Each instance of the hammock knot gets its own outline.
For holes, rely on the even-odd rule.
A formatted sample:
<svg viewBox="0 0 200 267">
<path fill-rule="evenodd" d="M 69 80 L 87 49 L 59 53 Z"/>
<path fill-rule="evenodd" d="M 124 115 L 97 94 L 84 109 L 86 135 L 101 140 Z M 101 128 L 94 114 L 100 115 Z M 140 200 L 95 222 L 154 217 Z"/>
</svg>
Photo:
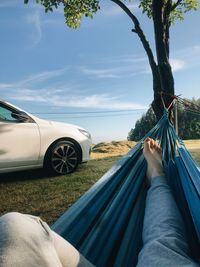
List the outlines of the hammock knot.
<svg viewBox="0 0 200 267">
<path fill-rule="evenodd" d="M 164 108 L 164 110 L 163 117 L 167 119 L 168 119 L 169 113 L 167 108 Z"/>
</svg>

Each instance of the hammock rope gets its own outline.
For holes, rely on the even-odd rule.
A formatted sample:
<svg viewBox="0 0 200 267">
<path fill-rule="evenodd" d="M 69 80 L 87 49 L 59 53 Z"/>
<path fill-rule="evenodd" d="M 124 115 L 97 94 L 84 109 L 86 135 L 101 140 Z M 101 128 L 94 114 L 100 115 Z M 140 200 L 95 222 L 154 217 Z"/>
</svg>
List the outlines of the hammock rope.
<svg viewBox="0 0 200 267">
<path fill-rule="evenodd" d="M 162 158 L 166 174 L 175 196 L 179 208 L 183 213 L 189 235 L 189 240 L 192 251 L 194 257 L 200 241 L 200 172 L 197 165 L 187 150 L 183 142 L 176 133 L 168 117 L 168 110 L 165 109 L 163 116 L 153 129 L 142 138 L 129 153 L 120 160 L 95 184 L 54 223 L 52 229 L 74 245 L 85 257 L 95 265 L 99 267 L 118 267 L 135 266 L 137 263 L 138 254 L 142 246 L 142 232 L 145 203 L 147 188 L 145 180 L 147 165 L 142 152 L 144 141 L 148 136 L 159 142 L 162 148 Z"/>
</svg>

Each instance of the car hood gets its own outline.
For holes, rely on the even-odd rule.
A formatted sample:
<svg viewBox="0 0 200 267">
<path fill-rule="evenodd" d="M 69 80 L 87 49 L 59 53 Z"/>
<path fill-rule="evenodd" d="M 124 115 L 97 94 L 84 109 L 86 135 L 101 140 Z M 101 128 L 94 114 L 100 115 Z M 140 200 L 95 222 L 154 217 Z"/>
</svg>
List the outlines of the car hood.
<svg viewBox="0 0 200 267">
<path fill-rule="evenodd" d="M 53 121 L 48 121 L 49 123 L 50 124 L 54 126 L 61 127 L 71 127 L 75 128 L 84 129 L 82 127 L 72 124 L 65 123 L 61 122 Z"/>
<path fill-rule="evenodd" d="M 77 125 L 67 123 L 55 121 L 52 121 L 39 118 L 35 116 L 31 115 L 32 118 L 39 124 L 44 124 L 42 125 L 47 124 L 52 125 L 54 127 L 65 127 L 69 128 L 68 127 L 76 129 L 81 129 L 85 130 L 84 128 Z"/>
</svg>

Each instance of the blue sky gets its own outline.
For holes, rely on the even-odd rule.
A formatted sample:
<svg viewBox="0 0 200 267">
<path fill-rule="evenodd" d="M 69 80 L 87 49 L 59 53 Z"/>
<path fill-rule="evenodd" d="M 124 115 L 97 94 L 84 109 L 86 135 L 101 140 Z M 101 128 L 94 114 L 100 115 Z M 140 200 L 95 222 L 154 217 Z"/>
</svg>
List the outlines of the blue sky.
<svg viewBox="0 0 200 267">
<path fill-rule="evenodd" d="M 24 5 L 22 0 L 0 0 L 0 33 L 1 37 L 0 48 L 0 97 L 22 108 L 29 112 L 36 113 L 43 118 L 77 124 L 87 129 L 91 132 L 94 142 L 126 139 L 129 130 L 134 126 L 135 122 L 146 110 L 153 99 L 152 79 L 146 55 L 137 36 L 130 31 L 133 27 L 128 17 L 122 12 L 120 8 L 110 1 L 106 0 L 100 0 L 101 9 L 93 20 L 85 18 L 80 29 L 74 30 L 67 27 L 64 22 L 63 12 L 61 8 L 55 12 L 46 14 L 41 6 L 30 0 L 30 5 Z M 178 22 L 171 28 L 171 59 L 175 80 L 176 93 L 188 98 L 200 98 L 200 84 L 200 10 L 186 14 L 184 22 Z M 148 38 L 154 48 L 152 24 L 146 16 L 141 14 L 135 1 L 130 5 L 137 15 Z M 97 111 L 110 111 L 103 113 L 85 113 Z"/>
</svg>

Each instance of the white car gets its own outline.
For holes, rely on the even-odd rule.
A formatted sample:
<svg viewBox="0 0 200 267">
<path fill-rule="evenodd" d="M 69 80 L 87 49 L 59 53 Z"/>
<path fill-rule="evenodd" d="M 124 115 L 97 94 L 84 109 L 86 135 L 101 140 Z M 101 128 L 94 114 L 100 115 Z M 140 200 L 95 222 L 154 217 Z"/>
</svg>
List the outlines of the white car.
<svg viewBox="0 0 200 267">
<path fill-rule="evenodd" d="M 75 125 L 45 120 L 36 117 L 4 101 L 0 101 L 0 173 L 44 167 L 52 173 L 60 175 L 70 173 L 75 170 L 79 163 L 86 162 L 90 159 L 91 136 L 89 132 L 82 128 Z"/>
</svg>

